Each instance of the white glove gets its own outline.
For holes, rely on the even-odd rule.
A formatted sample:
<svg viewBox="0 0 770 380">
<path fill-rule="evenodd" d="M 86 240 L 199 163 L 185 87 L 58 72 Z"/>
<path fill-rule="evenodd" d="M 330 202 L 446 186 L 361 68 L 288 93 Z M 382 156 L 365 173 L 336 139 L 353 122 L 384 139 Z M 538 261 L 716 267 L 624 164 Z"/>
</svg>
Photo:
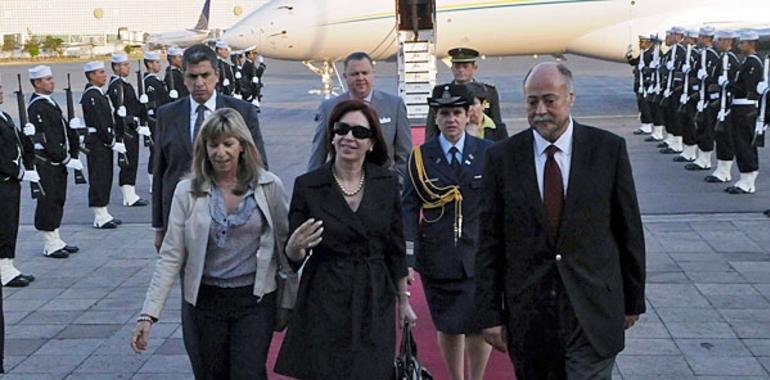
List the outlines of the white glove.
<svg viewBox="0 0 770 380">
<path fill-rule="evenodd" d="M 264 60 L 263 56 L 259 55 L 258 56 L 258 60 L 260 63 L 264 63 Z"/>
<path fill-rule="evenodd" d="M 686 64 L 682 66 L 682 72 L 686 74 L 690 72 L 691 70 L 691 66 L 688 64 Z"/>
<path fill-rule="evenodd" d="M 759 135 L 764 134 L 764 133 L 767 128 L 767 124 L 764 124 L 762 121 L 758 120 L 757 120 L 755 124 L 755 133 Z M 26 178 L 26 173 L 25 176 Z"/>
<path fill-rule="evenodd" d="M 240 94 L 233 94 L 233 97 L 240 100 L 242 99 L 242 95 Z"/>
<path fill-rule="evenodd" d="M 82 163 L 79 159 L 70 159 L 65 166 L 68 168 L 75 170 L 83 170 L 84 167 Z"/>
<path fill-rule="evenodd" d="M 147 104 L 149 102 L 149 98 L 148 98 L 147 94 L 142 94 L 139 99 L 139 102 L 142 104 Z"/>
<path fill-rule="evenodd" d="M 120 142 L 115 142 L 112 147 L 112 150 L 118 153 L 125 154 L 126 152 L 126 148 L 124 143 Z"/>
<path fill-rule="evenodd" d="M 653 69 L 653 70 L 658 68 L 659 66 L 659 62 L 657 61 L 652 61 L 650 64 L 650 68 Z"/>
<path fill-rule="evenodd" d="M 688 96 L 686 94 L 682 94 L 680 97 L 680 103 L 682 104 L 686 104 L 687 102 Z"/>
<path fill-rule="evenodd" d="M 85 141 L 85 136 L 83 135 L 78 135 L 78 139 L 79 143 L 81 146 L 84 145 Z"/>
<path fill-rule="evenodd" d="M 122 105 L 117 109 L 117 114 L 118 116 L 123 118 L 126 117 L 127 113 L 126 107 Z"/>
<path fill-rule="evenodd" d="M 702 112 L 705 108 L 706 102 L 704 101 L 699 101 L 697 104 L 697 108 L 698 112 Z"/>
<path fill-rule="evenodd" d="M 723 75 L 718 78 L 718 85 L 722 87 L 723 87 L 727 84 L 728 80 L 727 76 L 726 76 Z"/>
<path fill-rule="evenodd" d="M 674 69 L 674 63 L 670 61 L 668 63 L 667 61 L 666 68 L 670 71 Z"/>
<path fill-rule="evenodd" d="M 37 183 L 40 181 L 40 177 L 38 173 L 35 169 L 31 170 L 25 170 L 21 181 L 25 181 L 33 183 Z"/>
<path fill-rule="evenodd" d="M 757 85 L 756 90 L 759 95 L 762 95 L 767 91 L 768 87 L 768 83 L 764 81 L 757 83 Z"/>
<path fill-rule="evenodd" d="M 137 132 L 139 135 L 146 136 L 151 136 L 151 130 L 146 126 L 141 126 L 137 128 Z"/>
<path fill-rule="evenodd" d="M 633 47 L 630 43 L 627 48 L 627 50 L 625 56 L 629 59 L 633 57 Z"/>
<path fill-rule="evenodd" d="M 257 84 L 260 82 L 259 77 L 255 76 L 252 79 L 252 83 Z"/>
<path fill-rule="evenodd" d="M 85 125 L 83 125 L 80 119 L 76 117 L 73 117 L 69 122 L 69 128 L 75 130 L 85 128 Z"/>
<path fill-rule="evenodd" d="M 150 109 L 147 112 L 149 117 L 150 116 L 154 116 L 155 114 L 154 110 Z"/>
<path fill-rule="evenodd" d="M 237 79 L 241 79 L 242 77 L 242 75 L 240 71 L 239 71 L 235 73 L 235 78 Z"/>
<path fill-rule="evenodd" d="M 260 103 L 258 99 L 256 98 L 254 98 L 251 103 L 255 106 L 258 107 L 260 107 Z"/>
<path fill-rule="evenodd" d="M 671 90 L 667 89 L 665 90 L 664 91 L 663 95 L 666 99 L 667 98 L 671 95 Z"/>
<path fill-rule="evenodd" d="M 172 99 L 176 99 L 180 96 L 179 95 L 176 89 L 169 91 L 169 97 Z"/>
<path fill-rule="evenodd" d="M 29 136 L 31 136 L 35 135 L 36 131 L 35 125 L 31 123 L 27 123 L 23 128 L 23 131 L 24 135 Z"/>
<path fill-rule="evenodd" d="M 225 86 L 226 87 L 230 85 L 230 83 L 229 78 L 225 78 L 223 81 L 223 86 Z"/>
<path fill-rule="evenodd" d="M 725 110 L 721 110 L 718 112 L 717 119 L 720 121 L 724 121 L 726 117 L 726 112 Z"/>
<path fill-rule="evenodd" d="M 700 80 L 704 80 L 707 76 L 707 73 L 705 69 L 700 69 L 697 74 L 697 78 Z"/>
</svg>

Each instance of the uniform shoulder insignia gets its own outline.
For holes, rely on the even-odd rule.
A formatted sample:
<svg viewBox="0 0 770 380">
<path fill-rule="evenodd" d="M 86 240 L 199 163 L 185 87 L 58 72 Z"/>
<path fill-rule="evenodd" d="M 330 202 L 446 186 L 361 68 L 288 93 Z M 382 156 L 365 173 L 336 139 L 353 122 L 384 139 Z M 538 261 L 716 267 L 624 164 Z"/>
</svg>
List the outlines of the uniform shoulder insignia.
<svg viewBox="0 0 770 380">
<path fill-rule="evenodd" d="M 95 105 L 95 100 L 92 96 L 90 99 L 92 105 Z"/>
<path fill-rule="evenodd" d="M 495 87 L 495 85 L 491 83 L 482 82 L 485 86 L 490 87 Z"/>
<path fill-rule="evenodd" d="M 42 121 L 42 118 L 40 114 L 35 115 L 37 116 L 38 122 L 42 123 L 43 119 Z"/>
</svg>

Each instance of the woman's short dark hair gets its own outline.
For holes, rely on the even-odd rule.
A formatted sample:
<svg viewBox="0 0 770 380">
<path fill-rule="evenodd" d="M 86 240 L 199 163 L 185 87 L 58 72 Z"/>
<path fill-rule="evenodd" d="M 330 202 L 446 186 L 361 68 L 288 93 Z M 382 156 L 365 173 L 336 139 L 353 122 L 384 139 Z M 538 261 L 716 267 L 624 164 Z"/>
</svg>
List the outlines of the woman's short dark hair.
<svg viewBox="0 0 770 380">
<path fill-rule="evenodd" d="M 490 98 L 486 86 L 480 83 L 476 82 L 469 82 L 464 84 L 468 88 L 470 95 L 474 98 L 478 98 L 482 103 Z"/>
<path fill-rule="evenodd" d="M 210 48 L 203 44 L 196 44 L 185 50 L 183 57 L 183 70 L 187 69 L 188 65 L 200 63 L 204 61 L 209 61 L 215 70 L 218 66 L 218 60 L 216 55 Z"/>
<path fill-rule="evenodd" d="M 377 112 L 363 101 L 350 99 L 339 102 L 332 110 L 328 119 L 326 129 L 327 143 L 327 151 L 329 152 L 330 160 L 334 161 L 336 153 L 333 143 L 334 136 L 333 127 L 335 123 L 339 121 L 348 113 L 359 111 L 364 115 L 368 122 L 370 128 L 374 133 L 372 151 L 367 151 L 364 161 L 387 167 L 390 162 L 390 158 L 388 152 L 384 136 L 379 121 L 379 116 Z"/>
</svg>

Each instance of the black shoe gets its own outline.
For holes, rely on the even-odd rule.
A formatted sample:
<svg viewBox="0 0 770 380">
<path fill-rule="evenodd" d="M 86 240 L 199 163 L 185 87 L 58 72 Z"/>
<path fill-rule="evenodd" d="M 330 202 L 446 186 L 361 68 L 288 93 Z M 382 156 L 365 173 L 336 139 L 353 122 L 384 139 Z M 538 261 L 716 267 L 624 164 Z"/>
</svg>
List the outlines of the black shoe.
<svg viewBox="0 0 770 380">
<path fill-rule="evenodd" d="M 19 277 L 21 277 L 31 283 L 32 282 L 36 279 L 35 278 L 33 275 L 24 274 L 20 274 Z"/>
<path fill-rule="evenodd" d="M 646 132 L 640 129 L 638 129 L 632 132 L 634 133 L 632 134 L 637 135 L 649 135 L 653 132 Z"/>
<path fill-rule="evenodd" d="M 704 178 L 704 180 L 705 182 L 710 183 L 724 183 L 729 181 L 727 180 L 723 180 L 717 177 L 712 175 L 709 175 Z"/>
<path fill-rule="evenodd" d="M 110 221 L 117 225 L 121 225 L 123 224 L 122 220 L 115 218 L 114 218 Z"/>
<path fill-rule="evenodd" d="M 748 191 L 741 188 L 737 186 L 730 186 L 724 189 L 724 191 L 730 194 L 752 194 L 753 192 Z"/>
<path fill-rule="evenodd" d="M 22 275 L 18 275 L 6 284 L 5 283 L 4 287 L 24 287 L 28 286 L 30 282 L 22 277 Z"/>
<path fill-rule="evenodd" d="M 66 244 L 64 248 L 61 248 L 68 253 L 71 254 L 76 253 L 79 251 L 79 247 L 75 246 L 67 245 Z"/>
<path fill-rule="evenodd" d="M 666 148 L 661 149 L 658 151 L 662 154 L 675 154 L 682 153 L 682 151 L 678 151 L 670 147 L 666 147 Z"/>
<path fill-rule="evenodd" d="M 118 227 L 118 225 L 113 221 L 115 220 L 111 220 L 107 222 L 106 222 L 100 226 L 96 226 L 95 224 L 94 228 L 99 229 L 114 229 Z"/>
<path fill-rule="evenodd" d="M 657 144 L 657 148 L 667 148 L 670 146 L 666 143 L 664 142 Z"/>
<path fill-rule="evenodd" d="M 69 257 L 69 253 L 64 249 L 60 249 L 44 256 L 46 257 L 60 259 L 64 259 Z"/>
<path fill-rule="evenodd" d="M 658 142 L 663 141 L 651 136 L 649 136 L 643 141 L 648 142 Z"/>
<path fill-rule="evenodd" d="M 770 209 L 766 210 L 765 209 L 764 214 L 769 217 L 770 217 Z"/>
<path fill-rule="evenodd" d="M 690 163 L 686 165 L 685 164 L 685 169 L 689 171 L 704 171 L 712 169 L 710 168 L 706 168 L 694 163 Z"/>
<path fill-rule="evenodd" d="M 127 207 L 142 207 L 150 205 L 148 204 L 150 203 L 146 200 L 140 198 L 132 204 Z"/>
<path fill-rule="evenodd" d="M 695 161 L 694 157 L 693 159 L 689 159 L 680 155 L 673 158 L 674 163 L 675 162 L 693 162 Z"/>
</svg>

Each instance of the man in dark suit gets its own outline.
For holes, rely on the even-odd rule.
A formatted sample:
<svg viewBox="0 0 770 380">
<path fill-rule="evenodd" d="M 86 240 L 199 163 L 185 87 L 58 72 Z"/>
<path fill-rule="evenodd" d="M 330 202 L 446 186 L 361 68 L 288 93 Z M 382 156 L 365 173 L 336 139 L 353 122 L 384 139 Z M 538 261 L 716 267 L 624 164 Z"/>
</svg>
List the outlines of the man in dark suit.
<svg viewBox="0 0 770 380">
<path fill-rule="evenodd" d="M 480 246 L 476 261 L 478 321 L 487 341 L 500 351 L 508 349 L 519 380 L 542 379 L 610 379 L 615 357 L 624 347 L 624 329 L 632 326 L 644 311 L 645 255 L 643 232 L 630 165 L 624 140 L 616 135 L 574 122 L 570 114 L 574 98 L 571 72 L 562 64 L 547 62 L 535 66 L 525 78 L 524 92 L 530 128 L 490 148 L 485 161 L 496 164 L 486 165 L 482 185 L 480 228 Z"/>
<path fill-rule="evenodd" d="M 403 178 L 406 172 L 406 163 L 412 148 L 411 131 L 408 120 L 405 104 L 400 97 L 373 89 L 374 79 L 374 71 L 371 58 L 365 52 L 356 52 L 350 54 L 344 61 L 344 77 L 348 86 L 348 91 L 336 97 L 322 102 L 316 117 L 317 124 L 312 144 L 308 167 L 308 171 L 321 167 L 327 161 L 329 151 L 326 143 L 328 139 L 326 135 L 327 128 L 326 124 L 329 115 L 336 104 L 343 100 L 354 99 L 361 100 L 371 105 L 379 115 L 379 120 L 391 160 L 391 167 Z"/>
</svg>

